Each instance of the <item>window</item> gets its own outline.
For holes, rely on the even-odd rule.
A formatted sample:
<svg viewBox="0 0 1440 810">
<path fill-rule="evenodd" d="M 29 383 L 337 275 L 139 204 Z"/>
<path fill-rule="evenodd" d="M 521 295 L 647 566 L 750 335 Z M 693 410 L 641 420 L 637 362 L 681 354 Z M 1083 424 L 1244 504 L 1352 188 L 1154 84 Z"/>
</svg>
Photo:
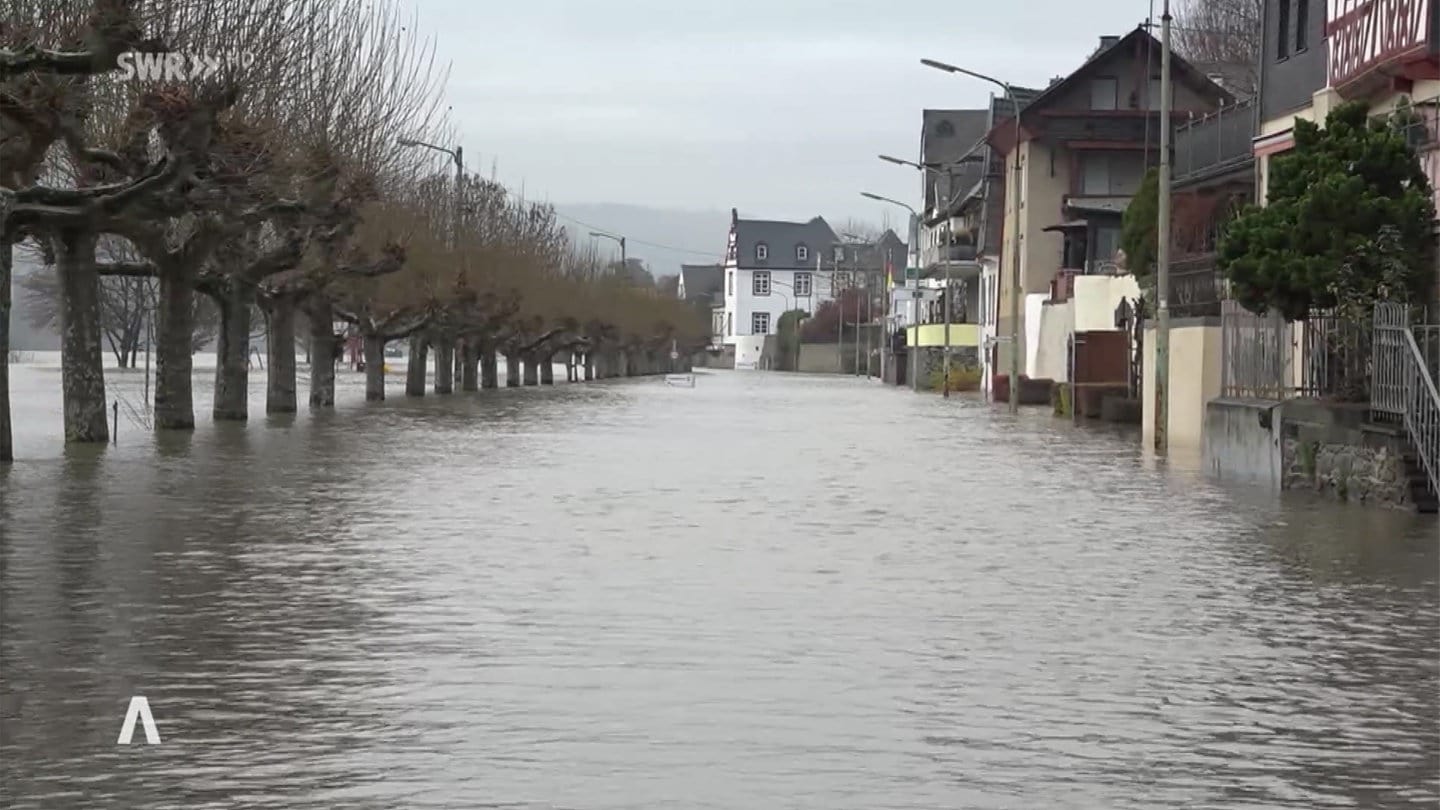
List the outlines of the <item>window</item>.
<svg viewBox="0 0 1440 810">
<path fill-rule="evenodd" d="M 1308 10 L 1309 0 L 1296 0 L 1296 10 L 1295 52 L 1300 52 L 1306 50 L 1307 46 Z"/>
<path fill-rule="evenodd" d="M 835 246 L 833 252 L 834 261 L 838 263 L 844 260 L 844 250 L 843 246 Z"/>
<path fill-rule="evenodd" d="M 734 295 L 734 271 L 727 271 L 727 295 Z"/>
<path fill-rule="evenodd" d="M 1277 34 L 1278 32 L 1277 53 L 1277 59 L 1285 59 L 1289 56 L 1290 32 L 1290 10 L 1291 0 L 1280 0 L 1279 4 Z"/>
<path fill-rule="evenodd" d="M 812 279 L 811 274 L 807 272 L 795 273 L 794 280 L 794 290 L 796 297 L 811 296 Z"/>
<path fill-rule="evenodd" d="M 727 336 L 734 336 L 733 325 L 733 313 L 727 312 L 725 316 L 725 330 Z"/>
<path fill-rule="evenodd" d="M 836 272 L 836 282 L 839 288 L 845 288 L 849 286 L 850 282 L 850 272 Z"/>
<path fill-rule="evenodd" d="M 766 312 L 757 312 L 752 314 L 752 334 L 757 335 L 769 335 L 770 313 Z"/>
<path fill-rule="evenodd" d="M 768 259 L 768 246 L 764 243 L 757 243 L 755 251 L 756 259 L 760 261 L 764 261 Z"/>
<path fill-rule="evenodd" d="M 953 123 L 947 119 L 939 122 L 936 127 L 936 136 L 939 138 L 947 138 L 955 136 L 955 129 Z"/>
<path fill-rule="evenodd" d="M 769 271 L 757 271 L 753 273 L 752 284 L 752 293 L 757 296 L 766 296 L 770 295 L 771 280 Z"/>
<path fill-rule="evenodd" d="M 1151 78 L 1149 82 L 1148 95 L 1149 110 L 1160 110 L 1162 89 L 1160 77 L 1156 76 Z"/>
<path fill-rule="evenodd" d="M 1102 152 L 1086 154 L 1081 158 L 1082 172 L 1081 194 L 1102 196 L 1110 194 L 1112 186 L 1111 155 Z"/>
<path fill-rule="evenodd" d="M 1117 109 L 1118 83 L 1117 78 L 1109 77 L 1092 79 L 1091 84 L 1091 110 L 1113 110 Z"/>
<path fill-rule="evenodd" d="M 1099 227 L 1095 233 L 1094 262 L 1113 262 L 1119 247 L 1120 229 L 1111 227 Z"/>
<path fill-rule="evenodd" d="M 796 258 L 797 262 L 804 262 L 808 261 L 809 254 L 807 246 L 802 244 L 796 247 Z"/>
</svg>

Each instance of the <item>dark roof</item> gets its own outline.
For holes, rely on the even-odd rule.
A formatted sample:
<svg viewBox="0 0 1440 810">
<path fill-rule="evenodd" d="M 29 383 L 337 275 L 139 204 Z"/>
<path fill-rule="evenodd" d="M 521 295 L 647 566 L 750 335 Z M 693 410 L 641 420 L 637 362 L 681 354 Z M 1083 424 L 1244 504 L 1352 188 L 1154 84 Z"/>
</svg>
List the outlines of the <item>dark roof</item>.
<svg viewBox="0 0 1440 810">
<path fill-rule="evenodd" d="M 922 171 L 924 210 L 928 210 L 939 200 L 951 200 L 958 189 L 966 189 L 983 176 L 984 164 L 980 162 L 952 165 L 972 151 L 972 147 L 983 138 L 988 129 L 989 109 L 948 110 L 927 109 L 922 112 L 921 162 L 928 165 L 941 164 L 937 171 Z"/>
<path fill-rule="evenodd" d="M 1066 92 L 1080 81 L 1085 79 L 1107 59 L 1114 54 L 1134 48 L 1137 43 L 1147 42 L 1157 53 L 1157 65 L 1163 45 L 1142 27 L 1138 27 L 1123 37 L 1102 37 L 1104 45 L 1091 55 L 1084 64 L 1060 80 L 1052 84 L 1022 107 L 1022 115 L 1043 109 L 1046 105 Z M 1171 67 L 1175 78 L 1198 90 L 1207 91 L 1216 100 L 1228 104 L 1234 101 L 1231 94 L 1185 60 L 1171 48 Z"/>
<path fill-rule="evenodd" d="M 680 286 L 683 290 L 687 300 L 696 300 L 705 298 L 720 290 L 724 281 L 724 275 L 723 266 L 719 264 L 682 264 L 680 271 Z"/>
<path fill-rule="evenodd" d="M 765 269 L 814 269 L 818 257 L 828 252 L 839 239 L 825 220 L 818 216 L 805 223 L 770 220 L 741 219 L 737 215 L 731 220 L 736 238 L 736 260 L 739 267 Z M 767 248 L 767 259 L 757 259 L 756 246 L 764 243 Z M 802 261 L 797 258 L 798 248 L 803 245 L 807 248 L 807 258 Z"/>
</svg>

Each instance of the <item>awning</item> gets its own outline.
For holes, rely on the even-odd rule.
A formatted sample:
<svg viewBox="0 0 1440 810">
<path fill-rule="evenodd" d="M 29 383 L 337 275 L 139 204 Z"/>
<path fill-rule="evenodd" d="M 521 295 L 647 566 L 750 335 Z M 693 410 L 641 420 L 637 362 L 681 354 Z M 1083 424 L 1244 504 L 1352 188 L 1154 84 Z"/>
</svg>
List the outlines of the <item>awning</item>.
<svg viewBox="0 0 1440 810">
<path fill-rule="evenodd" d="M 1042 231 L 1051 232 L 1062 232 L 1072 230 L 1084 229 L 1088 227 L 1088 220 L 1072 220 L 1043 228 Z"/>
</svg>

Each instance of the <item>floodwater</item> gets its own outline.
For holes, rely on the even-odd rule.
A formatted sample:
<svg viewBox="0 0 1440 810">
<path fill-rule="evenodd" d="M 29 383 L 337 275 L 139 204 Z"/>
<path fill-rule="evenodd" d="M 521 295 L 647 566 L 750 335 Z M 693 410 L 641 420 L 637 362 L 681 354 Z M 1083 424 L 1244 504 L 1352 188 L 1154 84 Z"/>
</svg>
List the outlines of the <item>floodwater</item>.
<svg viewBox="0 0 1440 810">
<path fill-rule="evenodd" d="M 20 462 L 0 474 L 0 803 L 9 808 L 855 808 L 1420 808 L 1440 802 L 1440 547 L 1434 519 L 1223 488 L 1176 463 L 1155 463 L 1129 434 L 1073 427 L 1033 412 L 1016 419 L 971 399 L 940 400 L 853 379 L 738 372 L 703 373 L 694 389 L 667 387 L 657 378 L 364 404 L 358 377 L 345 375 L 335 413 L 266 419 L 258 379 L 249 425 L 210 425 L 157 440 L 123 416 L 118 446 L 60 449 L 57 371 L 18 367 L 14 381 Z M 162 742 L 116 745 L 129 699 L 146 696 Z M 138 398 L 137 374 L 112 386 Z"/>
</svg>

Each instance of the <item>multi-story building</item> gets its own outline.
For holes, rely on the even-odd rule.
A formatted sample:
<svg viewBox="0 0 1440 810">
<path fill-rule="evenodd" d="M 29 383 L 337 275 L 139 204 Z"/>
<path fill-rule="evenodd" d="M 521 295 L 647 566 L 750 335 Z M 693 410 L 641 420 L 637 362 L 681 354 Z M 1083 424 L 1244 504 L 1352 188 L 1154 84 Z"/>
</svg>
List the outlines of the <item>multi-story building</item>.
<svg viewBox="0 0 1440 810">
<path fill-rule="evenodd" d="M 833 298 L 834 279 L 828 274 L 842 258 L 840 240 L 822 217 L 816 217 L 807 222 L 742 219 L 733 208 L 725 261 L 721 344 L 734 348 L 736 368 L 755 368 L 761 360 L 765 336 L 775 332 L 781 315 L 792 308 L 812 313 L 824 302 Z"/>
<path fill-rule="evenodd" d="M 1141 27 L 1125 36 L 1101 36 L 1099 47 L 1080 69 L 1054 82 L 1021 110 L 1018 142 L 1014 122 L 1001 122 L 988 133 L 989 144 L 1010 163 L 1018 150 L 1020 167 L 1018 185 L 1013 170 L 1006 170 L 997 329 L 1000 336 L 1010 334 L 1011 263 L 1018 252 L 1021 279 L 1018 294 L 1038 299 L 1022 303 L 1019 336 L 1023 371 L 1035 367 L 1038 319 L 1026 313 L 1047 300 L 1065 300 L 1075 275 L 1115 273 L 1121 217 L 1148 168 L 1158 162 L 1161 44 Z M 1172 123 L 1202 116 L 1234 101 L 1227 91 L 1172 53 Z M 1001 374 L 1008 368 L 1011 345 L 1005 342 L 994 356 Z"/>
</svg>

